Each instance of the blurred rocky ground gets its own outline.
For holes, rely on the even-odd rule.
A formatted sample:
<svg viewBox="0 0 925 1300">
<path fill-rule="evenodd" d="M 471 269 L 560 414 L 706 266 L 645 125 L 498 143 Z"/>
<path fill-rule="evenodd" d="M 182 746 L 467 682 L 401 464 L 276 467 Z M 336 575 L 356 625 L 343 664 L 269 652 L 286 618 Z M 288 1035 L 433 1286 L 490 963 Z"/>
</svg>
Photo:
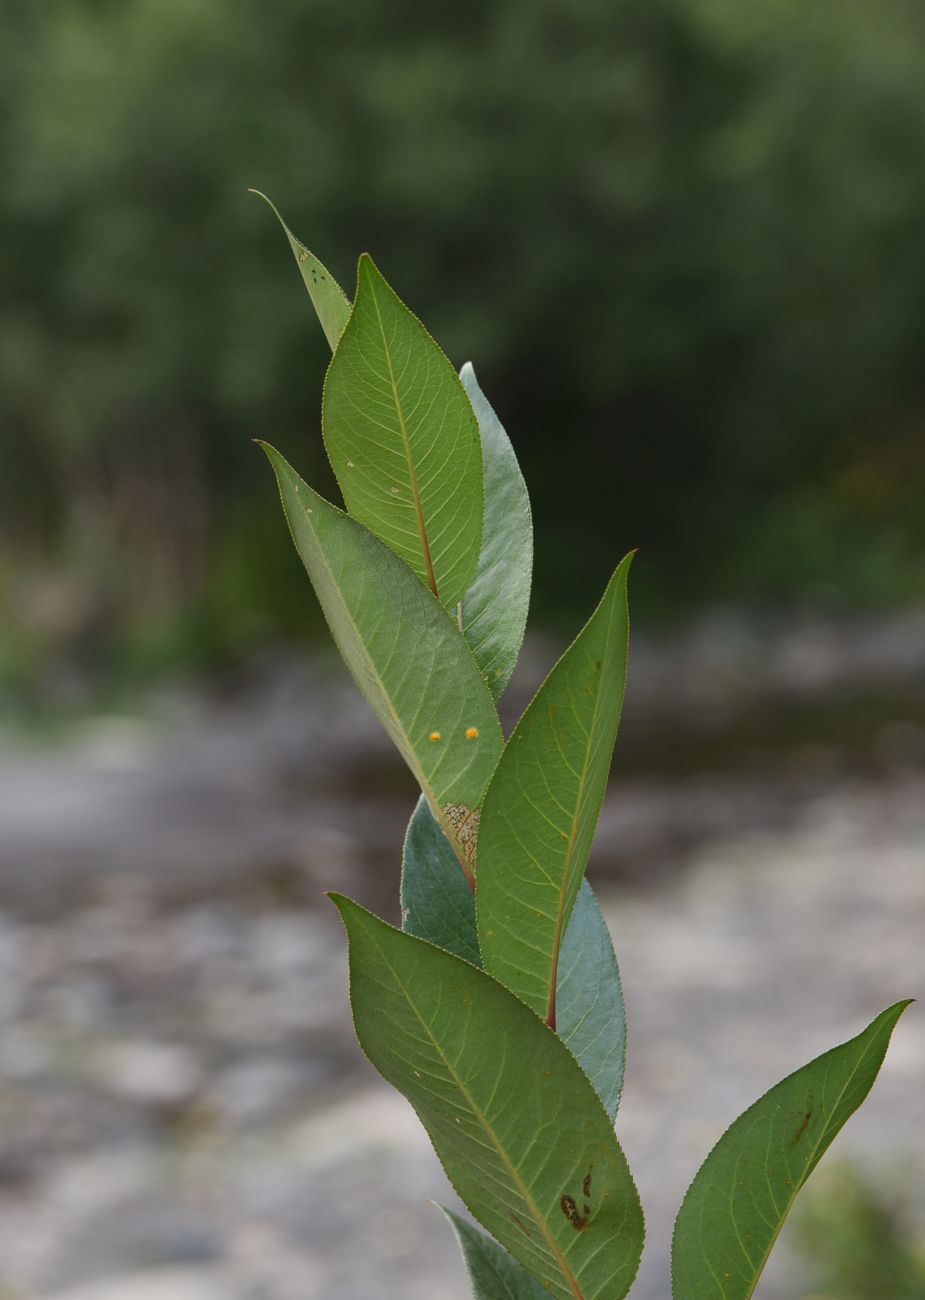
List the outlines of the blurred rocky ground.
<svg viewBox="0 0 925 1300">
<path fill-rule="evenodd" d="M 232 681 L 154 691 L 132 706 L 35 734 L 9 714 L 0 765 L 0 1293 L 14 1300 L 462 1300 L 468 1293 L 453 1243 L 427 1198 L 453 1200 L 413 1114 L 377 1077 L 352 1042 L 341 931 L 322 891 L 336 886 L 395 920 L 400 841 L 414 791 L 362 703 L 336 665 L 268 655 Z M 636 637 L 625 721 L 592 869 L 621 959 L 631 1030 L 627 1084 L 618 1130 L 636 1173 L 651 1226 L 638 1300 L 664 1300 L 671 1215 L 706 1149 L 735 1115 L 786 1072 L 857 1030 L 889 1001 L 925 991 L 925 614 L 837 624 L 808 618 L 784 632 L 717 615 L 671 642 Z M 839 1140 L 840 1152 L 885 1168 L 903 1158 L 925 1167 L 925 1021 L 914 1007 L 901 1024 L 876 1093 Z M 515 717 L 558 649 L 532 642 L 506 708 Z M 785 1251 L 761 1295 L 802 1295 Z"/>
</svg>

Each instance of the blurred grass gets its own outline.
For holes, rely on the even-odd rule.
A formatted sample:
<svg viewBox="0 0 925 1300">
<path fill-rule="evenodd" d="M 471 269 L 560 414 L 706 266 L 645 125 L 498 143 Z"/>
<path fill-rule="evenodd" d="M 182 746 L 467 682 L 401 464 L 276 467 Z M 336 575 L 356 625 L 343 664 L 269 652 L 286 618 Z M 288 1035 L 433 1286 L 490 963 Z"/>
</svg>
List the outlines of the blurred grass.
<svg viewBox="0 0 925 1300">
<path fill-rule="evenodd" d="M 821 1170 L 813 1181 L 797 1214 L 792 1238 L 803 1261 L 811 1288 L 804 1300 L 911 1300 L 925 1300 L 925 1239 L 914 1203 L 916 1183 L 921 1184 L 912 1169 L 896 1168 L 876 1174 L 844 1162 Z"/>
<path fill-rule="evenodd" d="M 262 187 L 349 288 L 354 256 L 366 247 L 458 363 L 470 356 L 517 445 L 533 495 L 538 525 L 537 608 L 541 620 L 573 623 L 623 550 L 639 545 L 636 610 L 673 618 L 701 603 L 891 605 L 925 596 L 925 391 L 920 352 L 925 323 L 925 82 L 920 74 L 925 11 L 910 0 L 876 8 L 859 0 L 763 0 L 743 8 L 726 0 L 567 0 L 423 11 L 408 0 L 305 6 L 292 1 L 77 0 L 40 6 L 11 0 L 0 20 L 0 161 L 2 165 L 0 347 L 0 680 L 20 684 L 62 674 L 135 676 L 226 660 L 279 636 L 311 634 L 317 618 L 250 437 L 274 439 L 321 489 L 333 493 L 317 430 L 326 351 L 279 230 L 247 185 Z"/>
</svg>

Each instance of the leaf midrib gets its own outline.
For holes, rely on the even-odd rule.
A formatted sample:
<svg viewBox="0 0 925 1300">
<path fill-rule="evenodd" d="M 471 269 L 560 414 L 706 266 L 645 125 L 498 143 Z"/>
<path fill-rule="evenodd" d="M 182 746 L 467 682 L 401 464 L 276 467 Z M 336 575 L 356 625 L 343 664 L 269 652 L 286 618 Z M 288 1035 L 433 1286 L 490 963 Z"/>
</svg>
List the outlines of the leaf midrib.
<svg viewBox="0 0 925 1300">
<path fill-rule="evenodd" d="M 422 548 L 430 587 L 435 597 L 439 600 L 439 591 L 433 564 L 428 535 L 412 452 L 408 433 L 394 375 L 389 345 L 386 336 L 378 300 L 376 286 L 373 278 L 369 275 L 368 282 L 378 324 L 388 371 L 390 385 L 402 439 Z"/>
<path fill-rule="evenodd" d="M 472 884 L 473 878 L 461 846 L 444 813 L 437 803 L 433 789 L 420 766 L 415 748 L 399 716 L 396 712 L 381 677 L 374 663 L 360 630 L 340 592 L 341 588 L 328 562 L 323 548 L 318 540 L 313 522 L 307 519 L 307 525 L 316 540 L 316 552 L 338 596 L 341 606 L 361 648 L 371 674 L 378 687 L 388 713 L 411 755 L 409 765 L 421 788 L 435 817 L 445 834 L 468 881 Z M 303 511 L 308 515 L 308 507 L 302 506 Z M 337 637 L 332 627 L 332 633 L 336 643 Z M 325 502 L 332 510 L 336 508 Z"/>
<path fill-rule="evenodd" d="M 565 904 L 580 822 L 579 814 L 590 768 L 595 732 L 602 707 L 603 690 L 599 689 L 597 695 L 576 797 L 569 840 L 563 866 L 563 877 L 560 889 L 553 948 L 547 1007 L 547 1023 L 555 1030 L 558 971 L 561 948 L 564 937 L 564 922 Z M 613 608 L 610 610 L 602 660 L 606 659 L 609 648 L 613 621 Z"/>
<path fill-rule="evenodd" d="M 812 1156 L 807 1163 L 806 1170 L 789 1196 L 785 1198 L 785 1209 L 762 1257 L 745 1300 L 751 1300 L 756 1289 L 768 1260 L 797 1196 L 802 1189 L 815 1166 L 814 1162 L 819 1152 L 828 1130 L 828 1123 L 836 1112 L 844 1096 L 879 1038 L 879 1033 L 868 1043 L 845 1082 L 829 1111 L 829 1117 L 822 1129 L 816 1143 L 812 1148 Z M 703 1211 L 705 1200 L 701 1195 L 699 1226 L 702 1232 Z M 702 1255 L 713 1271 L 705 1251 Z M 736 1231 L 738 1236 L 738 1228 L 736 1224 Z"/>
<path fill-rule="evenodd" d="M 575 1300 L 585 1300 L 584 1295 L 555 1238 L 552 1234 L 527 1185 L 496 1136 L 493 1128 L 479 1107 L 417 1008 L 411 996 L 375 935 L 368 931 L 376 944 L 385 964 L 403 995 L 409 1007 L 483 1130 L 508 1171 L 514 1184 L 528 1206 L 535 1223 L 559 1266 Z"/>
</svg>

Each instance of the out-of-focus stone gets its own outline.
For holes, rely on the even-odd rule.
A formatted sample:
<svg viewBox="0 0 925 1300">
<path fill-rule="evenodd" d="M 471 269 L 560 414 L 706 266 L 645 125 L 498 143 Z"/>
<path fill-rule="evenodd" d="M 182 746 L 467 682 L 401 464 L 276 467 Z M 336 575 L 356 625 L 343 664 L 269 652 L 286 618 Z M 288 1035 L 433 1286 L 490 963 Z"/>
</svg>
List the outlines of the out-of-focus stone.
<svg viewBox="0 0 925 1300">
<path fill-rule="evenodd" d="M 201 1087 L 202 1073 L 195 1054 L 184 1047 L 148 1040 L 127 1040 L 110 1044 L 96 1057 L 94 1073 L 99 1083 L 107 1089 L 141 1105 L 156 1107 L 173 1107 L 191 1100 Z"/>
<path fill-rule="evenodd" d="M 164 1269 L 139 1272 L 87 1283 L 74 1288 L 45 1293 L 39 1300 L 237 1300 L 241 1293 L 232 1287 L 213 1270 Z"/>
</svg>

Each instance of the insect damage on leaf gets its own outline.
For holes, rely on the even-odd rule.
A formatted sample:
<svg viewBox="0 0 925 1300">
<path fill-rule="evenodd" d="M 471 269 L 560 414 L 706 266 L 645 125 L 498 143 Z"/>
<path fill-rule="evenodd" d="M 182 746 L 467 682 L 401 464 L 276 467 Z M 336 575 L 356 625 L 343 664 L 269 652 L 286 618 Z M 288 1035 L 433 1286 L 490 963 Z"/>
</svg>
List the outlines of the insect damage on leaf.
<svg viewBox="0 0 925 1300">
<path fill-rule="evenodd" d="M 464 804 L 448 804 L 443 807 L 443 813 L 454 833 L 468 865 L 474 870 L 476 866 L 477 854 L 477 841 L 480 818 L 480 809 L 473 810 Z"/>
<path fill-rule="evenodd" d="M 587 1228 L 589 1221 L 589 1210 L 587 1205 L 583 1206 L 584 1214 L 580 1213 L 575 1198 L 567 1194 L 562 1196 L 560 1204 L 563 1213 L 576 1231 L 583 1232 Z"/>
</svg>

